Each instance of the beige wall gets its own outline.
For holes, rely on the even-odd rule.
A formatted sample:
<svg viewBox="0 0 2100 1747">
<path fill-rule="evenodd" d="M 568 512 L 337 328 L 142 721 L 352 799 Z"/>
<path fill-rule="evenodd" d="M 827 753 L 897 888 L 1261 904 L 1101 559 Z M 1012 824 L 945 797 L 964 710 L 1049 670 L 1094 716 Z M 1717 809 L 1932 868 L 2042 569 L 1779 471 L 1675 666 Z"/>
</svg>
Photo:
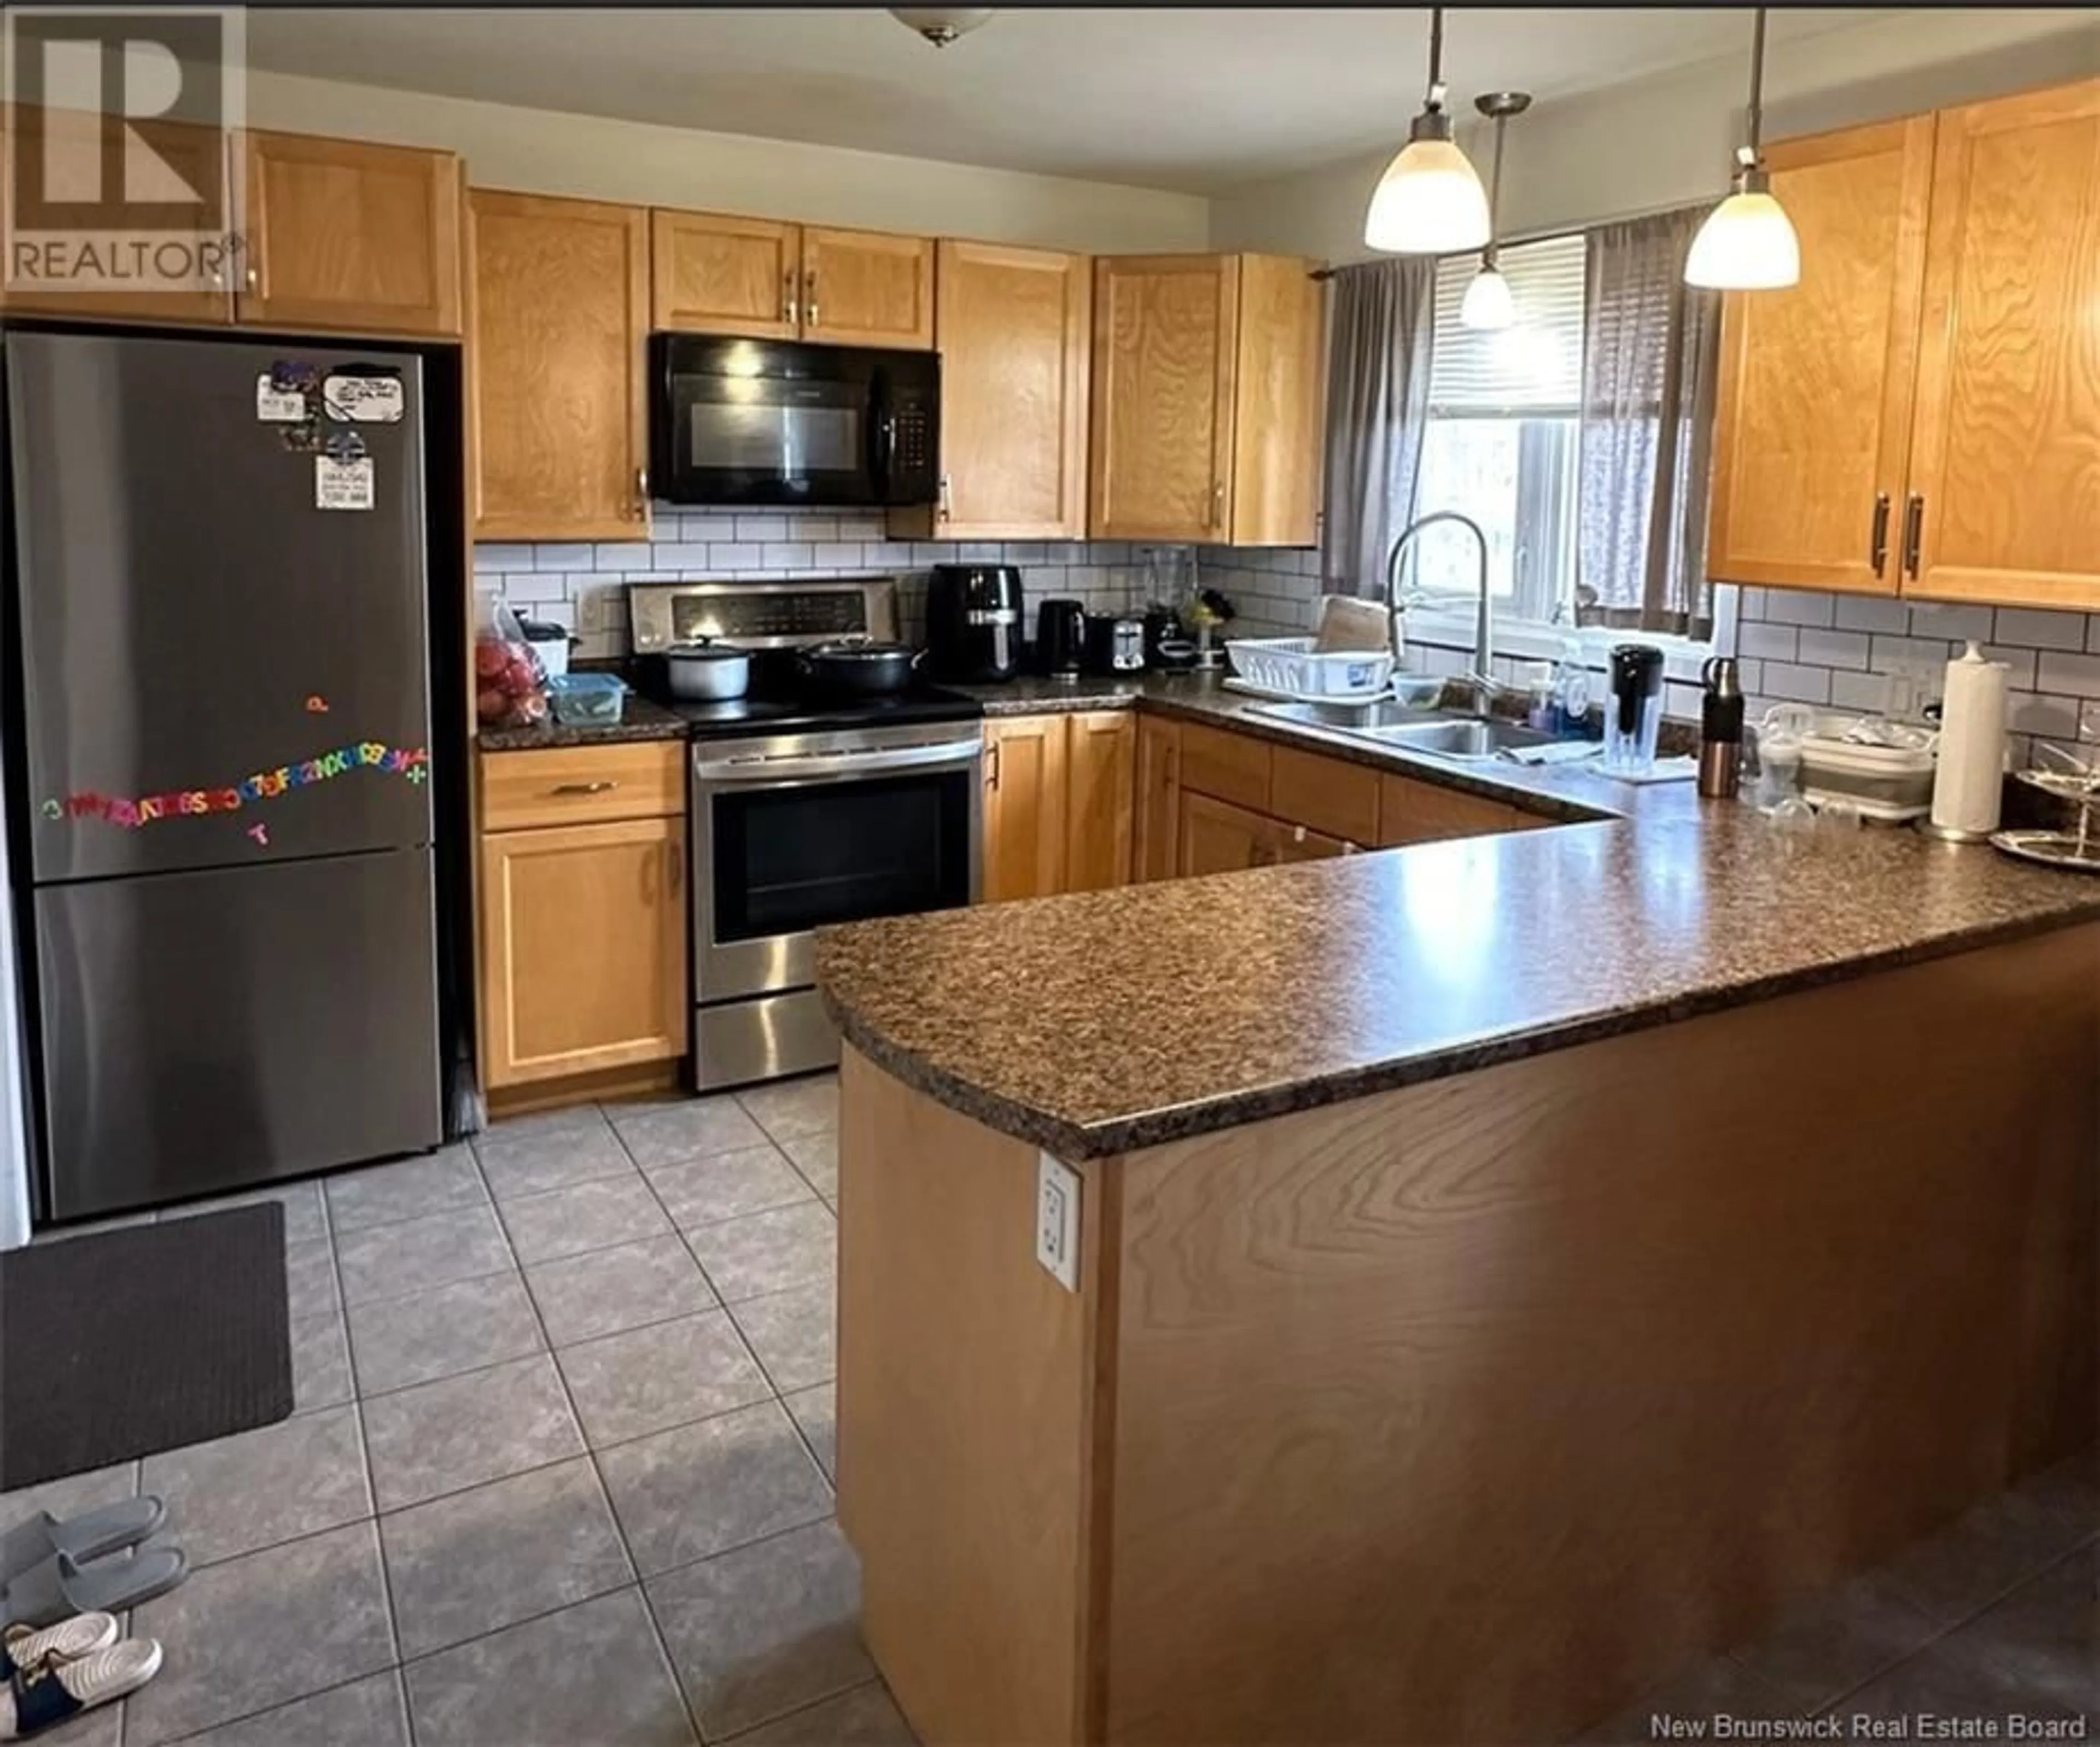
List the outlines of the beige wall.
<svg viewBox="0 0 2100 1747">
<path fill-rule="evenodd" d="M 752 214 L 824 223 L 1041 245 L 1090 251 L 1201 249 L 1207 245 L 1209 203 L 1198 196 L 823 147 L 529 109 L 252 70 L 248 82 L 249 117 L 256 126 L 451 148 L 463 154 L 475 186 Z"/>
<path fill-rule="evenodd" d="M 1747 29 L 1743 56 L 1700 64 L 1620 88 L 1538 105 L 1509 131 L 1505 163 L 1502 228 L 1512 236 L 1576 226 L 1713 196 L 1723 191 L 1749 77 Z M 1767 137 L 1828 129 L 2100 73 L 2100 25 L 2089 9 L 1967 8 L 1906 11 L 1774 47 L 1767 69 Z M 1382 151 L 1254 186 L 1212 202 L 1212 246 L 1289 251 L 1341 261 L 1365 258 L 1361 222 L 1370 192 L 1391 153 Z M 1487 138 L 1469 135 L 1465 142 L 1485 170 Z"/>
</svg>

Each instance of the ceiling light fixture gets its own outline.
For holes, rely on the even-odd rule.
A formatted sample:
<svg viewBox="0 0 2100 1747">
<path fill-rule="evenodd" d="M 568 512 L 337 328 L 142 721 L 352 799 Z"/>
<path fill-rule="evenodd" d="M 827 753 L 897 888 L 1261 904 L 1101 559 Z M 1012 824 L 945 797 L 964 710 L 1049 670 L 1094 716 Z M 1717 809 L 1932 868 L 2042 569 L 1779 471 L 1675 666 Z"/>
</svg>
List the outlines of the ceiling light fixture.
<svg viewBox="0 0 2100 1747">
<path fill-rule="evenodd" d="M 889 9 L 890 15 L 937 47 L 946 47 L 989 20 L 994 15 L 995 7 L 907 7 Z"/>
<path fill-rule="evenodd" d="M 1746 143 L 1737 149 L 1731 192 L 1709 215 L 1693 239 L 1685 268 L 1686 282 L 1697 287 L 1739 290 L 1778 289 L 1798 284 L 1800 269 L 1798 240 L 1789 218 L 1770 190 L 1770 179 L 1761 161 L 1762 91 L 1767 8 L 1756 8 Z"/>
<path fill-rule="evenodd" d="M 1423 108 L 1410 124 L 1408 142 L 1388 165 L 1372 195 L 1365 223 L 1364 241 L 1371 249 L 1403 254 L 1445 254 L 1480 247 L 1489 240 L 1491 228 L 1486 196 L 1476 170 L 1454 140 L 1452 121 L 1444 107 L 1447 90 L 1442 77 L 1443 7 L 1432 7 L 1429 78 Z"/>
<path fill-rule="evenodd" d="M 1478 95 L 1474 100 L 1477 111 L 1494 123 L 1494 148 L 1489 199 L 1490 237 L 1483 249 L 1480 267 L 1467 288 L 1460 310 L 1460 323 L 1468 329 L 1492 331 L 1508 329 L 1515 324 L 1516 313 L 1511 287 L 1498 265 L 1498 246 L 1492 232 L 1499 204 L 1506 124 L 1510 118 L 1524 112 L 1533 99 L 1524 92 L 1498 92 Z"/>
</svg>

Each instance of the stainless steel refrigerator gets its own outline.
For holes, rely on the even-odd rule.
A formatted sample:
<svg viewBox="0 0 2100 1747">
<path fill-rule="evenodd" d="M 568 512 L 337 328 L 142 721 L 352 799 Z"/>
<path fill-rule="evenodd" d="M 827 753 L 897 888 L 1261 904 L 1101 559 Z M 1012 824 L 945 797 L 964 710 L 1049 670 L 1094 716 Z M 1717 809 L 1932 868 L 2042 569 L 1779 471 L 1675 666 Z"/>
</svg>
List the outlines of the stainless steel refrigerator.
<svg viewBox="0 0 2100 1747">
<path fill-rule="evenodd" d="M 14 801 L 28 816 L 24 956 L 31 958 L 45 1210 L 59 1219 L 142 1207 L 437 1145 L 443 1127 L 433 849 L 421 377 L 414 356 L 281 342 L 15 332 L 5 338 L 24 752 Z"/>
</svg>

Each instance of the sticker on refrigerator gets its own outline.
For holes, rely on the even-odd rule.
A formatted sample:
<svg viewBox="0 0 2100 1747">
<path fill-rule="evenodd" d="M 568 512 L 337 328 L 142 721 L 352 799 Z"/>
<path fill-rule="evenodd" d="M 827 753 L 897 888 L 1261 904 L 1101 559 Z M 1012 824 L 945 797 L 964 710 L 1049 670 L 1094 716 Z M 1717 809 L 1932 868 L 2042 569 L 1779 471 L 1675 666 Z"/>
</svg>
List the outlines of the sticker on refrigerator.
<svg viewBox="0 0 2100 1747">
<path fill-rule="evenodd" d="M 324 510 L 371 510 L 375 505 L 374 461 L 368 457 L 343 460 L 324 454 L 315 456 L 315 508 Z"/>
<path fill-rule="evenodd" d="M 296 423 L 305 421 L 308 416 L 307 396 L 302 390 L 277 388 L 271 373 L 262 373 L 257 377 L 255 416 L 258 421 L 274 423 Z"/>
<path fill-rule="evenodd" d="M 280 428 L 280 440 L 287 451 L 295 453 L 317 453 L 321 447 L 320 429 L 317 421 L 309 417 L 295 424 L 288 424 Z"/>
<path fill-rule="evenodd" d="M 269 373 L 272 390 L 276 392 L 311 395 L 319 391 L 322 373 L 319 365 L 307 362 L 280 360 L 273 362 Z"/>
<path fill-rule="evenodd" d="M 405 397 L 403 383 L 396 374 L 373 369 L 331 372 L 322 386 L 323 407 L 329 418 L 341 423 L 393 423 L 401 421 L 405 413 Z"/>
</svg>

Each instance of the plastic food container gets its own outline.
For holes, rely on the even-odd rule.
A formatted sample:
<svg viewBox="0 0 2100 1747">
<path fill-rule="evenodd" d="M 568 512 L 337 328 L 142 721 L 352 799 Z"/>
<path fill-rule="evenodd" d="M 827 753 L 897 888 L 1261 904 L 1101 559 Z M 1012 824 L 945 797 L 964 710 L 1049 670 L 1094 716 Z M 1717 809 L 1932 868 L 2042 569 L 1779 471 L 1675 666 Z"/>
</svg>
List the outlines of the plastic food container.
<svg viewBox="0 0 2100 1747">
<path fill-rule="evenodd" d="M 1814 718 L 1799 740 L 1800 783 L 1804 796 L 1814 805 L 1849 808 L 1864 818 L 1883 823 L 1899 823 L 1926 815 L 1930 810 L 1936 763 L 1936 736 L 1927 731 L 1856 717 L 1823 716 Z"/>
<path fill-rule="evenodd" d="M 547 688 L 556 721 L 565 726 L 602 726 L 618 725 L 622 720 L 626 686 L 620 679 L 609 675 L 585 673 L 565 674 L 549 679 Z"/>
<path fill-rule="evenodd" d="M 1235 673 L 1247 684 L 1259 689 L 1301 697 L 1369 697 L 1385 691 L 1394 665 L 1390 653 L 1352 651 L 1319 653 L 1314 637 L 1301 637 L 1229 640 L 1225 647 Z"/>
</svg>

